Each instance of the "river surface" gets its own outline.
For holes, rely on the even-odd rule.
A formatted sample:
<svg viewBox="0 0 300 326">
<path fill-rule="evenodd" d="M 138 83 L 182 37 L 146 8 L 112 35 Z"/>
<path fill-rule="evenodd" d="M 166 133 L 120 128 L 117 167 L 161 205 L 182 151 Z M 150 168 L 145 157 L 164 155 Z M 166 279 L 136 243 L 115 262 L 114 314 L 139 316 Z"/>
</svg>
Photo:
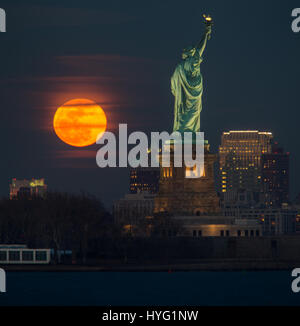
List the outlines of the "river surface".
<svg viewBox="0 0 300 326">
<path fill-rule="evenodd" d="M 300 293 L 296 294 L 291 291 L 292 276 L 290 271 L 234 272 L 204 272 L 199 272 L 66 272 L 7 272 L 7 293 L 0 293 L 0 306 L 15 305 L 21 306 L 40 305 L 54 305 L 58 306 L 79 305 L 191 305 L 211 306 L 246 305 L 264 306 L 281 305 L 300 305 Z"/>
</svg>

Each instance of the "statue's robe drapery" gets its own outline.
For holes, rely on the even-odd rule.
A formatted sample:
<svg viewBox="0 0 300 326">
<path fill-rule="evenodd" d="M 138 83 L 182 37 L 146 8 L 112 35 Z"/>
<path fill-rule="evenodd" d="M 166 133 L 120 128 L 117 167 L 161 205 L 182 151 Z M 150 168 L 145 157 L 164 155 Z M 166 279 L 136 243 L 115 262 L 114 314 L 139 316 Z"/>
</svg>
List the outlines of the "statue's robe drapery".
<svg viewBox="0 0 300 326">
<path fill-rule="evenodd" d="M 186 132 L 200 132 L 200 113 L 202 109 L 202 101 L 203 85 L 202 76 L 200 72 L 200 65 L 202 61 L 198 50 L 197 48 L 194 56 L 189 56 L 180 63 L 177 66 L 171 79 L 171 87 L 172 93 L 175 97 L 174 122 L 173 131 Z"/>
</svg>

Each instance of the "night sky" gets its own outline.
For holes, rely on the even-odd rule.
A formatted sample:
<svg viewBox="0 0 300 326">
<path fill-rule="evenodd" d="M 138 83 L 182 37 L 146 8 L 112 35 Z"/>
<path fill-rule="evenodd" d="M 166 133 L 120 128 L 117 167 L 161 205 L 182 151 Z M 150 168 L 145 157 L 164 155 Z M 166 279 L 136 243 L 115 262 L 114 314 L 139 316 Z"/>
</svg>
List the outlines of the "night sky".
<svg viewBox="0 0 300 326">
<path fill-rule="evenodd" d="M 252 129 L 273 132 L 276 139 L 291 155 L 291 188 L 293 196 L 300 192 L 300 139 L 299 135 L 300 101 L 300 35 L 291 31 L 291 10 L 300 6 L 299 1 L 243 0 L 206 0 L 114 1 L 62 0 L 24 1 L 8 0 L 0 3 L 7 13 L 7 33 L 0 33 L 0 49 L 1 147 L 0 195 L 8 196 L 9 182 L 12 177 L 21 178 L 44 177 L 51 190 L 77 192 L 82 190 L 99 196 L 109 209 L 113 201 L 128 192 L 128 170 L 123 168 L 99 169 L 95 161 L 96 151 L 99 146 L 95 145 L 82 149 L 69 146 L 58 139 L 53 130 L 52 121 L 56 109 L 65 102 L 74 98 L 86 98 L 96 101 L 104 110 L 108 119 L 108 131 L 115 131 L 119 123 L 127 123 L 130 130 L 153 131 L 171 131 L 173 120 L 173 98 L 170 91 L 170 78 L 180 58 L 182 49 L 199 41 L 203 32 L 202 13 L 210 13 L 215 21 L 211 40 L 209 41 L 202 65 L 204 83 L 203 110 L 201 114 L 201 127 L 215 152 L 218 148 L 222 131 L 241 129 Z"/>
</svg>

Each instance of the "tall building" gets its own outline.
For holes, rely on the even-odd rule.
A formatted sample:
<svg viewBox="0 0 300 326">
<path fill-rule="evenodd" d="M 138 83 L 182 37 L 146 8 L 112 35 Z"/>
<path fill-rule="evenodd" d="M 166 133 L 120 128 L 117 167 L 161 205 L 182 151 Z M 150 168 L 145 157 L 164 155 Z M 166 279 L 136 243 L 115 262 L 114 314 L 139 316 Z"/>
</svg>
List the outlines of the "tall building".
<svg viewBox="0 0 300 326">
<path fill-rule="evenodd" d="M 47 190 L 47 186 L 43 178 L 41 179 L 21 180 L 17 180 L 16 178 L 12 178 L 12 182 L 10 185 L 10 199 L 18 199 L 25 198 L 29 199 L 36 196 L 43 197 L 45 196 Z"/>
<path fill-rule="evenodd" d="M 159 186 L 160 170 L 159 168 L 150 168 L 152 167 L 144 168 L 140 167 L 138 168 L 132 168 L 130 171 L 130 193 L 132 194 L 136 194 L 140 192 L 146 192 L 152 194 L 156 194 L 158 191 Z"/>
<path fill-rule="evenodd" d="M 223 132 L 219 149 L 219 156 L 221 183 L 221 190 L 223 197 L 226 201 L 227 195 L 232 197 L 232 193 L 238 192 L 241 189 L 259 193 L 261 189 L 261 174 L 262 154 L 271 153 L 271 145 L 273 137 L 272 132 L 248 131 L 231 131 L 227 132 Z"/>
<path fill-rule="evenodd" d="M 287 203 L 289 200 L 289 153 L 285 153 L 283 149 L 279 147 L 276 142 L 272 147 L 272 153 L 266 153 L 262 155 L 262 182 L 264 201 L 267 206 L 276 206 L 280 207 L 283 203 Z"/>
</svg>

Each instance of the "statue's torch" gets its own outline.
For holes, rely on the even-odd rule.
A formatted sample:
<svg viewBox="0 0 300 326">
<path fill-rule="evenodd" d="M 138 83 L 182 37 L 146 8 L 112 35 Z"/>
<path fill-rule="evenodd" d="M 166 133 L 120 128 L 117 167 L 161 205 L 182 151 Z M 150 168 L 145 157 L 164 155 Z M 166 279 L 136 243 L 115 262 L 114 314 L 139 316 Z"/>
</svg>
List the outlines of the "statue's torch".
<svg viewBox="0 0 300 326">
<path fill-rule="evenodd" d="M 213 25 L 213 21 L 210 15 L 207 15 L 203 14 L 204 22 L 207 28 L 210 28 L 211 31 L 211 26 Z M 210 39 L 211 35 L 212 34 L 209 34 L 208 39 Z"/>
</svg>

